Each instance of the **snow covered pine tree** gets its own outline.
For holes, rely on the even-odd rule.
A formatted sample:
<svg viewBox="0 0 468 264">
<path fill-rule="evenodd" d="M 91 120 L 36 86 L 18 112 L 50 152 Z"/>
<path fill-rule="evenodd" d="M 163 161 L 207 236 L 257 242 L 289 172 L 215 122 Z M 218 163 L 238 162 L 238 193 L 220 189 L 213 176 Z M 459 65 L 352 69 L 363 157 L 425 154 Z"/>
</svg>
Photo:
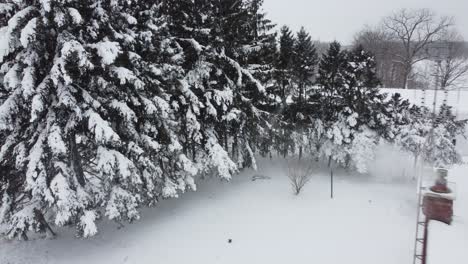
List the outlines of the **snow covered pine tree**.
<svg viewBox="0 0 468 264">
<path fill-rule="evenodd" d="M 306 150 L 318 159 L 320 155 L 364 173 L 377 141 L 381 138 L 396 142 L 409 151 L 433 128 L 439 148 L 433 152 L 435 156 L 425 155 L 424 159 L 444 163 L 456 162 L 459 158 L 449 140 L 462 133 L 465 123 L 456 122 L 452 115 L 431 127 L 427 109 L 412 107 L 395 97 L 388 101 L 376 90 L 375 65 L 371 55 L 359 48 L 353 51 L 343 51 L 338 43 L 332 43 L 329 50 L 320 63 L 318 78 L 319 89 L 313 87 L 317 61 L 315 48 L 308 33 L 302 30 L 296 39 L 286 27 L 282 30 L 279 51 L 276 46 L 276 35 L 270 31 L 274 26 L 261 11 L 263 0 L 184 0 L 172 1 L 150 0 L 7 0 L 0 4 L 0 34 L 6 39 L 0 44 L 7 49 L 0 55 L 0 222 L 8 237 L 27 239 L 32 232 L 54 235 L 53 227 L 69 226 L 76 228 L 78 237 L 90 237 L 97 233 L 96 221 L 101 218 L 117 221 L 131 221 L 139 219 L 139 207 L 155 205 L 160 199 L 176 197 L 185 190 L 196 190 L 194 176 L 214 175 L 227 181 L 243 167 L 256 167 L 255 154 L 267 155 L 276 150 L 285 156 L 300 151 L 304 145 L 312 146 Z"/>
<path fill-rule="evenodd" d="M 254 151 L 258 144 L 260 135 L 266 135 L 264 122 L 267 112 L 260 110 L 257 106 L 265 99 L 265 89 L 261 82 L 255 78 L 248 68 L 248 61 L 243 63 L 238 61 L 249 57 L 252 46 L 259 45 L 251 32 L 258 29 L 252 26 L 252 22 L 249 1 L 215 1 L 201 0 L 195 2 L 191 1 L 165 2 L 163 4 L 166 15 L 172 17 L 171 30 L 175 40 L 182 49 L 186 57 L 183 67 L 186 73 L 183 83 L 185 87 L 182 94 L 174 98 L 172 105 L 176 106 L 178 113 L 183 123 L 189 124 L 186 138 L 194 160 L 197 160 L 197 166 L 205 173 L 214 171 L 223 178 L 228 179 L 240 168 L 251 166 L 255 167 Z M 187 16 L 193 19 L 187 20 Z M 189 117 L 191 121 L 185 121 Z"/>
<path fill-rule="evenodd" d="M 115 221 L 139 219 L 138 206 L 155 204 L 159 198 L 177 196 L 177 191 L 195 187 L 192 176 L 198 171 L 184 154 L 176 133 L 178 129 L 168 99 L 167 89 L 171 88 L 170 72 L 178 72 L 163 60 L 175 60 L 161 55 L 175 56 L 169 42 L 158 38 L 162 35 L 152 12 L 157 12 L 156 1 L 146 1 L 144 5 L 137 1 L 93 1 L 89 0 L 49 1 L 15 1 L 6 3 L 16 11 L 8 21 L 7 30 L 8 49 L 0 70 L 5 74 L 0 113 L 1 149 L 0 153 L 1 169 L 2 222 L 7 224 L 9 237 L 19 236 L 25 238 L 28 231 L 51 231 L 50 222 L 58 226 L 75 225 L 80 236 L 88 237 L 97 233 L 95 222 L 102 214 Z"/>
<path fill-rule="evenodd" d="M 139 218 L 138 207 L 154 205 L 161 198 L 177 197 L 180 192 L 196 188 L 193 175 L 211 173 L 227 180 L 243 166 L 255 166 L 254 152 L 261 136 L 267 137 L 265 117 L 268 113 L 257 108 L 265 99 L 265 89 L 249 70 L 236 61 L 241 51 L 251 50 L 264 37 L 257 33 L 268 29 L 259 15 L 261 2 L 235 1 L 230 5 L 216 1 L 104 1 L 79 0 L 57 1 L 8 1 L 2 8 L 2 30 L 6 30 L 8 49 L 0 70 L 5 76 L 0 94 L 0 116 L 1 216 L 0 221 L 8 227 L 7 236 L 27 238 L 28 231 L 43 232 L 53 235 L 52 226 L 76 226 L 78 236 L 88 237 L 97 234 L 96 220 L 103 216 L 116 221 L 132 221 Z M 261 55 L 256 61 L 265 61 Z"/>
</svg>

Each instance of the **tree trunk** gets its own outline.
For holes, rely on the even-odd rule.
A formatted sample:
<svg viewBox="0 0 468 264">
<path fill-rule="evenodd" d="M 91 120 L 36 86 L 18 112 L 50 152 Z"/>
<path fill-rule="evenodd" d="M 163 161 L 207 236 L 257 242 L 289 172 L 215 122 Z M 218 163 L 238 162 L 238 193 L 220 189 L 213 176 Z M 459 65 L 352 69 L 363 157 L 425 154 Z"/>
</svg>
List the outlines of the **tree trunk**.
<svg viewBox="0 0 468 264">
<path fill-rule="evenodd" d="M 183 152 L 187 157 L 188 152 L 188 148 L 189 142 L 187 131 L 188 130 L 184 129 L 184 136 L 185 140 L 182 145 L 183 147 Z"/>
<path fill-rule="evenodd" d="M 403 85 L 402 89 L 407 89 L 409 88 L 408 85 L 409 78 L 412 70 L 412 65 L 405 65 L 404 68 Z"/>
<path fill-rule="evenodd" d="M 413 172 L 413 180 L 416 179 L 416 175 L 418 174 L 417 169 L 418 157 L 419 156 L 415 154 L 414 157 Z"/>
<path fill-rule="evenodd" d="M 237 153 L 238 138 L 236 134 L 234 132 L 233 137 L 233 143 L 231 151 L 232 153 L 232 159 L 236 159 L 237 157 L 236 153 Z"/>
<path fill-rule="evenodd" d="M 395 83 L 395 64 L 392 64 L 391 70 L 390 81 L 390 86 L 392 86 L 393 87 Z"/>
<path fill-rule="evenodd" d="M 192 150 L 192 158 L 195 163 L 196 161 L 196 157 L 197 159 L 196 155 L 197 155 L 196 151 L 196 147 L 194 143 L 192 142 L 191 146 Z"/>
<path fill-rule="evenodd" d="M 86 182 L 83 170 L 81 159 L 76 143 L 76 136 L 75 132 L 71 132 L 69 136 L 70 154 L 70 158 L 71 166 L 74 172 L 76 177 L 79 184 L 83 187 L 85 186 Z"/>
<path fill-rule="evenodd" d="M 56 233 L 52 230 L 50 226 L 45 219 L 44 215 L 38 209 L 34 209 L 34 212 L 36 220 L 41 224 L 48 237 L 55 237 L 56 235 Z"/>
<path fill-rule="evenodd" d="M 228 132 L 227 125 L 224 125 L 224 143 L 226 152 L 229 153 L 228 138 Z"/>
<path fill-rule="evenodd" d="M 288 145 L 286 140 L 285 139 L 285 134 L 283 129 L 282 132 L 282 138 L 284 146 L 283 147 L 283 157 L 285 160 L 287 155 L 288 149 Z"/>
<path fill-rule="evenodd" d="M 288 147 L 286 143 L 284 145 L 283 154 L 283 158 L 286 159 L 288 150 Z"/>
<path fill-rule="evenodd" d="M 286 81 L 282 80 L 282 90 L 281 92 L 282 108 L 285 109 L 287 101 L 286 94 L 286 86 L 284 82 Z"/>
</svg>

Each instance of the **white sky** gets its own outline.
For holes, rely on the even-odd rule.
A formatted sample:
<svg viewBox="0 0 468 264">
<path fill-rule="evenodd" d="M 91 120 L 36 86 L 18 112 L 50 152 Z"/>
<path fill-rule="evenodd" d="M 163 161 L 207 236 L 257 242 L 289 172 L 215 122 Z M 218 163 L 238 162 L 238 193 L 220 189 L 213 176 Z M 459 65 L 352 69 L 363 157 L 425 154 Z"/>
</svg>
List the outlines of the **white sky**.
<svg viewBox="0 0 468 264">
<path fill-rule="evenodd" d="M 456 20 L 457 28 L 466 40 L 468 40 L 468 0 L 318 0 L 264 0 L 264 9 L 268 13 L 268 17 L 280 27 L 285 24 L 289 26 L 294 30 L 298 30 L 302 25 L 307 29 L 314 39 L 325 41 L 337 40 L 345 44 L 349 44 L 352 40 L 354 34 L 358 31 L 366 24 L 374 25 L 378 23 L 382 17 L 390 14 L 395 10 L 402 8 L 429 8 L 441 15 L 447 15 L 454 16 Z"/>
</svg>

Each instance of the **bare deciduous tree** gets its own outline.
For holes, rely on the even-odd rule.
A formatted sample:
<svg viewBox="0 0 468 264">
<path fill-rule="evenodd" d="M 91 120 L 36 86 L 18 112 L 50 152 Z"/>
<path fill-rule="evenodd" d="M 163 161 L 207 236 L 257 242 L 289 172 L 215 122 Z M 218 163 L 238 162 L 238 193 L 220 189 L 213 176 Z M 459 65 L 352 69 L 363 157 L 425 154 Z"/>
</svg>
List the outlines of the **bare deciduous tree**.
<svg viewBox="0 0 468 264">
<path fill-rule="evenodd" d="M 367 25 L 355 35 L 353 44 L 355 47 L 362 45 L 367 50 L 374 54 L 376 61 L 376 72 L 384 87 L 395 87 L 401 84 L 402 74 L 402 68 L 401 64 L 395 61 L 395 54 L 402 54 L 402 50 L 400 42 L 395 41 L 387 31 L 381 26 L 373 27 Z"/>
<path fill-rule="evenodd" d="M 310 181 L 313 171 L 313 166 L 312 162 L 298 159 L 293 159 L 288 161 L 288 176 L 295 195 L 299 195 L 304 186 Z"/>
<path fill-rule="evenodd" d="M 389 33 L 394 40 L 400 42 L 404 52 L 395 54 L 396 61 L 402 65 L 404 71 L 403 88 L 407 88 L 408 80 L 414 64 L 418 62 L 430 58 L 427 49 L 430 44 L 440 40 L 446 30 L 453 25 L 453 17 L 438 17 L 435 13 L 428 9 L 416 9 L 412 10 L 406 9 L 402 9 L 383 19 L 382 25 L 384 30 Z"/>
<path fill-rule="evenodd" d="M 444 37 L 443 42 L 446 47 L 447 51 L 446 57 L 441 60 L 438 71 L 440 83 L 440 87 L 444 90 L 457 87 L 460 83 L 460 81 L 464 81 L 464 79 L 468 74 L 468 56 L 465 52 L 465 43 L 463 39 L 457 31 L 451 31 Z"/>
</svg>

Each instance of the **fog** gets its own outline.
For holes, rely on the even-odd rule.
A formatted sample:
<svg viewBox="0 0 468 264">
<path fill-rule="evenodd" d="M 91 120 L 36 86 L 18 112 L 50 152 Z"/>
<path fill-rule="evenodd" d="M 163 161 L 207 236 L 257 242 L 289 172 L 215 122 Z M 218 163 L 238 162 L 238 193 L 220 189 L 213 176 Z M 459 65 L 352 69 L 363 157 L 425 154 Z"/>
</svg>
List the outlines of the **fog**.
<svg viewBox="0 0 468 264">
<path fill-rule="evenodd" d="M 411 154 L 401 151 L 398 147 L 383 143 L 378 146 L 378 147 L 375 153 L 375 160 L 369 166 L 369 175 L 378 180 L 378 181 L 389 182 L 404 182 L 418 178 L 415 172 L 414 162 L 414 158 Z"/>
</svg>

